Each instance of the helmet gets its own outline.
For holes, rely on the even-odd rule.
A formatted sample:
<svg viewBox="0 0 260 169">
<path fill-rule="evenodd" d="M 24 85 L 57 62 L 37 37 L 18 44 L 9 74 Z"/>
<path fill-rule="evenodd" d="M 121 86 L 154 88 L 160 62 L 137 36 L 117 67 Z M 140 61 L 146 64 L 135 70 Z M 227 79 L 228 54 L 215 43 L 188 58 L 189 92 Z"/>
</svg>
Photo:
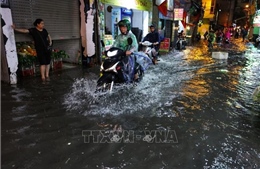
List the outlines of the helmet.
<svg viewBox="0 0 260 169">
<path fill-rule="evenodd" d="M 131 24 L 129 20 L 125 19 L 124 19 L 120 21 L 119 20 L 118 25 L 119 27 L 124 26 L 128 27 L 127 28 L 127 31 L 130 31 L 131 29 Z"/>
</svg>

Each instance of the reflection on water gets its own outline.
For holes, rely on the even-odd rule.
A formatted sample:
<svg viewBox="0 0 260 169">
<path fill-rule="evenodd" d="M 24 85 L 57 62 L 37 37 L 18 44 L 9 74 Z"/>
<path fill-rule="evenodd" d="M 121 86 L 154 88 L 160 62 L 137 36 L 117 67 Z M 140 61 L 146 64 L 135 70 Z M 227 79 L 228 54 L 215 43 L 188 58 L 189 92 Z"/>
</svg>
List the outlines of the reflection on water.
<svg viewBox="0 0 260 169">
<path fill-rule="evenodd" d="M 187 168 L 199 166 L 206 168 L 240 168 L 240 166 L 255 168 L 260 167 L 259 160 L 260 156 L 259 152 L 260 148 L 258 144 L 259 140 L 259 129 L 255 124 L 259 122 L 259 118 L 253 120 L 254 112 L 259 112 L 260 107 L 255 105 L 250 97 L 253 88 L 257 86 L 256 82 L 259 81 L 259 73 L 255 70 L 260 66 L 260 62 L 254 62 L 249 58 L 246 64 L 233 61 L 231 63 L 224 61 L 216 61 L 196 48 L 196 55 L 191 54 L 186 49 L 186 57 L 182 59 L 178 54 L 173 61 L 171 56 L 166 56 L 162 58 L 159 65 L 150 69 L 146 74 L 142 82 L 137 86 L 122 86 L 114 91 L 112 94 L 108 94 L 101 97 L 89 92 L 95 84 L 95 81 L 80 79 L 76 80 L 74 84 L 81 84 L 73 87 L 68 97 L 65 97 L 65 104 L 68 110 L 83 109 L 82 114 L 88 116 L 92 114 L 98 115 L 106 115 L 110 114 L 119 116 L 119 118 L 126 114 L 138 117 L 159 117 L 161 122 L 156 124 L 165 129 L 181 130 L 178 135 L 180 139 L 180 144 L 173 146 L 172 152 L 179 154 L 188 153 L 184 158 L 179 160 L 183 161 L 185 158 L 194 161 L 189 164 L 181 163 L 179 168 Z M 125 152 L 129 152 L 132 146 L 125 146 L 124 151 L 119 150 L 124 156 L 126 167 L 134 163 Z M 171 163 L 163 150 L 161 155 L 165 162 L 157 167 L 177 165 L 177 161 Z M 145 125 L 147 129 L 155 127 L 155 124 L 152 122 Z M 141 152 L 138 156 L 145 160 L 146 154 Z M 119 122 L 123 126 L 121 130 L 127 129 L 125 122 Z M 137 125 L 136 122 L 131 123 L 137 129 L 142 126 Z M 142 150 L 151 149 L 145 146 L 139 149 Z M 156 155 L 148 161 L 158 158 Z M 79 92 L 84 88 L 85 93 Z M 168 120 L 161 120 L 167 116 Z M 87 105 L 81 103 L 87 101 Z M 186 150 L 185 146 L 191 148 Z M 108 163 L 102 167 L 109 166 Z"/>
</svg>

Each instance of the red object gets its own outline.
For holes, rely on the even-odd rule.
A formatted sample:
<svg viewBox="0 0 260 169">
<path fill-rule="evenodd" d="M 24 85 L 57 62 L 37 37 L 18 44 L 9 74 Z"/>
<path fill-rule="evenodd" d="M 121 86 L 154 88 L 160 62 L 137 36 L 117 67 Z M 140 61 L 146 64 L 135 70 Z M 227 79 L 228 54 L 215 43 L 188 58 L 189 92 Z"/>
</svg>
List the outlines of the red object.
<svg viewBox="0 0 260 169">
<path fill-rule="evenodd" d="M 165 16 L 167 16 L 167 1 L 165 0 L 162 4 L 158 6 L 159 11 Z"/>
<path fill-rule="evenodd" d="M 160 46 L 159 51 L 168 52 L 169 51 L 170 43 L 170 38 L 165 38 L 161 43 L 160 41 Z"/>
<path fill-rule="evenodd" d="M 121 68 L 119 65 L 116 69 L 116 70 L 120 70 Z"/>
<path fill-rule="evenodd" d="M 34 75 L 34 69 L 32 68 L 25 68 L 23 69 L 22 70 L 22 76 L 30 76 Z"/>
<path fill-rule="evenodd" d="M 186 22 L 187 12 L 185 10 L 183 13 L 183 20 L 181 21 L 184 27 L 185 29 L 186 27 Z"/>
<path fill-rule="evenodd" d="M 53 61 L 53 70 L 62 69 L 62 61 Z"/>
</svg>

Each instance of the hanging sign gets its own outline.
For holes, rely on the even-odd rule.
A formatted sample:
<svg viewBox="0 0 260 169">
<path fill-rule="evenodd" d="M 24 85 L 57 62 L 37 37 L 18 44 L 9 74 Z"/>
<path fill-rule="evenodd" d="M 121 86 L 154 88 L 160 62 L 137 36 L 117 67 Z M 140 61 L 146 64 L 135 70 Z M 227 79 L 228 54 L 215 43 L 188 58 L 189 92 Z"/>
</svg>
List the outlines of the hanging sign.
<svg viewBox="0 0 260 169">
<path fill-rule="evenodd" d="M 151 11 L 152 9 L 152 4 L 151 0 L 127 0 L 127 3 L 126 1 L 118 0 L 101 0 L 102 3 L 118 6 L 123 7 L 130 9 L 134 9 L 147 11 Z"/>
<path fill-rule="evenodd" d="M 183 20 L 183 8 L 174 8 L 174 20 Z"/>
</svg>

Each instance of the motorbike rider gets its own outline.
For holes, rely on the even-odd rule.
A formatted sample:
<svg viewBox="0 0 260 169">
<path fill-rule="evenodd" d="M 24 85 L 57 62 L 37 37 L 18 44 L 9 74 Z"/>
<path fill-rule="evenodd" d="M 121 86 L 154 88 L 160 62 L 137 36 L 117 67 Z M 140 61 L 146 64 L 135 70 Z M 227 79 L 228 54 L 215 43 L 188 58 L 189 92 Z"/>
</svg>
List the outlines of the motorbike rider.
<svg viewBox="0 0 260 169">
<path fill-rule="evenodd" d="M 223 35 L 223 33 L 221 29 L 218 29 L 216 33 L 216 40 L 215 38 L 216 42 L 217 43 L 222 43 L 224 33 Z"/>
<path fill-rule="evenodd" d="M 178 38 L 176 43 L 177 47 L 177 50 L 187 49 L 185 47 L 186 43 L 184 31 L 182 29 L 180 33 L 178 33 Z"/>
<path fill-rule="evenodd" d="M 225 43 L 229 43 L 231 36 L 230 29 L 226 29 L 225 32 Z"/>
<path fill-rule="evenodd" d="M 118 26 L 120 30 L 121 34 L 118 35 L 115 40 L 112 46 L 112 47 L 116 47 L 126 51 L 125 54 L 128 57 L 124 57 L 123 61 L 122 61 L 124 65 L 124 75 L 126 79 L 127 82 L 131 82 L 133 78 L 131 74 L 130 75 L 131 71 L 135 64 L 135 60 L 133 56 L 131 55 L 133 52 L 137 52 L 138 48 L 138 45 L 136 37 L 131 31 L 131 24 L 129 20 L 125 19 L 118 21 Z M 138 78 L 137 72 L 134 76 L 134 80 Z M 132 39 L 132 43 L 130 44 L 128 43 L 130 37 Z"/>
<path fill-rule="evenodd" d="M 213 30 L 210 30 L 208 37 L 208 45 L 209 49 L 213 49 L 213 44 L 215 40 L 216 36 Z"/>
<path fill-rule="evenodd" d="M 156 64 L 157 64 L 158 55 L 160 40 L 160 36 L 158 32 L 159 31 L 156 31 L 155 27 L 152 23 L 149 27 L 150 28 L 150 32 L 145 36 L 142 42 L 147 41 L 151 42 L 152 43 L 152 47 L 153 63 Z"/>
</svg>

